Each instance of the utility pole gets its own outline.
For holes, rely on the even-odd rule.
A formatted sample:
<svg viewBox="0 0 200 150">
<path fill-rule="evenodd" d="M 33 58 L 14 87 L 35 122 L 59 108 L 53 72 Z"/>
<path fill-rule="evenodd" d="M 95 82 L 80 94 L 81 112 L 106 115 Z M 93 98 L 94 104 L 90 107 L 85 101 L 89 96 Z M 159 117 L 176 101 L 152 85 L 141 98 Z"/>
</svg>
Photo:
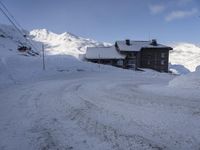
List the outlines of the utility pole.
<svg viewBox="0 0 200 150">
<path fill-rule="evenodd" d="M 43 65 L 43 70 L 45 70 L 45 59 L 44 56 L 45 58 L 44 49 L 44 44 L 42 44 L 42 53 Z"/>
</svg>

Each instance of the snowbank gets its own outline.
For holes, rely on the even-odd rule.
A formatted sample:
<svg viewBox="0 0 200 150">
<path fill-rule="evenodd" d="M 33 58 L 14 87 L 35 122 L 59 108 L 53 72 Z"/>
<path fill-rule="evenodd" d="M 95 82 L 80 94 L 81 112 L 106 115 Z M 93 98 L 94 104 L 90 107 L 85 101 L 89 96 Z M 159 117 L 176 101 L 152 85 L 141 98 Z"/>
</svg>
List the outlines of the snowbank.
<svg viewBox="0 0 200 150">
<path fill-rule="evenodd" d="M 161 84 L 163 83 L 158 84 L 144 85 L 140 85 L 140 88 L 143 90 L 152 94 L 154 94 L 162 96 L 162 97 L 165 96 L 169 97 L 168 103 L 169 102 L 170 102 L 172 97 L 177 97 L 177 100 L 184 101 L 188 101 L 189 104 L 189 101 L 194 101 L 198 102 L 199 100 L 200 94 L 199 89 L 200 91 L 200 66 L 195 70 L 197 71 L 193 72 L 183 75 L 177 76 L 173 79 L 167 84 Z"/>
<path fill-rule="evenodd" d="M 190 73 L 186 75 L 182 75 L 182 76 L 176 78 L 169 83 L 169 87 L 184 89 L 200 89 L 200 66 L 198 66 L 195 72 Z"/>
<path fill-rule="evenodd" d="M 174 64 L 175 65 L 169 64 L 170 71 L 174 74 L 178 75 L 190 73 L 190 70 L 186 68 L 182 65 Z"/>
</svg>

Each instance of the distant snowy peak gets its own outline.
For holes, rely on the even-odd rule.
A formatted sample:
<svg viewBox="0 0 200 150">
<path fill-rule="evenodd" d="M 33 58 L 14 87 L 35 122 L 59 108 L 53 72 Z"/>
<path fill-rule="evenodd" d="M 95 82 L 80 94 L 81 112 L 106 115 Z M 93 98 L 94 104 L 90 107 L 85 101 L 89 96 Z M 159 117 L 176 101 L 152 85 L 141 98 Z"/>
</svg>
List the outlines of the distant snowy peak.
<svg viewBox="0 0 200 150">
<path fill-rule="evenodd" d="M 67 32 L 65 32 L 61 34 L 57 34 L 49 31 L 45 29 L 37 29 L 32 31 L 31 30 L 30 34 L 33 38 L 35 40 L 44 44 L 45 46 L 45 50 L 48 54 L 53 55 L 57 55 L 62 54 L 71 55 L 77 57 L 78 57 L 86 52 L 87 47 L 101 46 L 105 46 L 112 45 L 107 43 L 102 43 L 92 40 L 83 38 Z"/>
<path fill-rule="evenodd" d="M 176 46 L 174 48 L 174 50 L 178 52 L 178 51 L 192 53 L 196 53 L 200 52 L 200 47 L 196 46 L 195 44 L 187 43 L 180 43 L 176 44 Z"/>
<path fill-rule="evenodd" d="M 36 30 L 32 30 L 30 33 L 30 35 L 31 35 L 39 39 L 46 40 L 64 40 L 71 39 L 75 40 L 79 39 L 79 37 L 74 35 L 67 32 L 65 32 L 61 34 L 57 34 L 47 30 L 48 29 L 34 29 Z"/>
<path fill-rule="evenodd" d="M 183 65 L 183 66 L 191 71 L 195 71 L 196 68 L 199 64 L 200 66 L 200 47 L 196 46 L 198 45 L 187 43 L 179 43 L 175 45 L 173 51 L 171 51 L 170 56 L 170 60 L 171 64 L 176 64 Z"/>
<path fill-rule="evenodd" d="M 81 42 L 87 42 L 95 44 L 111 45 L 109 43 L 103 42 L 98 42 L 94 40 L 86 38 L 80 37 L 68 32 L 65 32 L 61 34 L 57 34 L 50 31 L 46 29 L 36 29 L 31 31 L 30 30 L 30 35 L 35 37 L 36 39 L 47 40 L 56 40 L 71 41 L 76 41 L 74 40 Z"/>
</svg>

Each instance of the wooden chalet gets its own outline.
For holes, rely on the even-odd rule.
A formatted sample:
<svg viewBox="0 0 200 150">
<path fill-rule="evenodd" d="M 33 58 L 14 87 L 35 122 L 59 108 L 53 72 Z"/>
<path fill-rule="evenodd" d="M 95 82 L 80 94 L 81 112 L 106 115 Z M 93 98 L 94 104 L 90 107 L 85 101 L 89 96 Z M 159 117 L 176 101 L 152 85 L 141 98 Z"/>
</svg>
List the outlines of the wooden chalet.
<svg viewBox="0 0 200 150">
<path fill-rule="evenodd" d="M 134 41 L 127 40 L 123 41 L 116 41 L 114 46 L 108 47 L 98 47 L 88 48 L 85 57 L 88 61 L 96 63 L 107 64 L 115 66 L 129 69 L 148 68 L 156 70 L 162 72 L 168 72 L 169 51 L 173 49 L 172 48 L 161 44 L 158 44 L 156 40 L 146 41 Z"/>
</svg>

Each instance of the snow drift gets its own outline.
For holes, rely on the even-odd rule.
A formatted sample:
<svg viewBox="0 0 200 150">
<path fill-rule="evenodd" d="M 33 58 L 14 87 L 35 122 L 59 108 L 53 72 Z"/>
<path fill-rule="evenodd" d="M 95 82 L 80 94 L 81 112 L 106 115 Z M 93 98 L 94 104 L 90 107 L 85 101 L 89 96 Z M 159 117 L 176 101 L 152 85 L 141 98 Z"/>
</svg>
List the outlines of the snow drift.
<svg viewBox="0 0 200 150">
<path fill-rule="evenodd" d="M 169 86 L 174 88 L 185 89 L 195 89 L 199 90 L 200 88 L 200 66 L 197 67 L 195 72 L 192 72 L 186 75 L 182 75 L 182 76 L 176 78 L 169 83 Z"/>
</svg>

